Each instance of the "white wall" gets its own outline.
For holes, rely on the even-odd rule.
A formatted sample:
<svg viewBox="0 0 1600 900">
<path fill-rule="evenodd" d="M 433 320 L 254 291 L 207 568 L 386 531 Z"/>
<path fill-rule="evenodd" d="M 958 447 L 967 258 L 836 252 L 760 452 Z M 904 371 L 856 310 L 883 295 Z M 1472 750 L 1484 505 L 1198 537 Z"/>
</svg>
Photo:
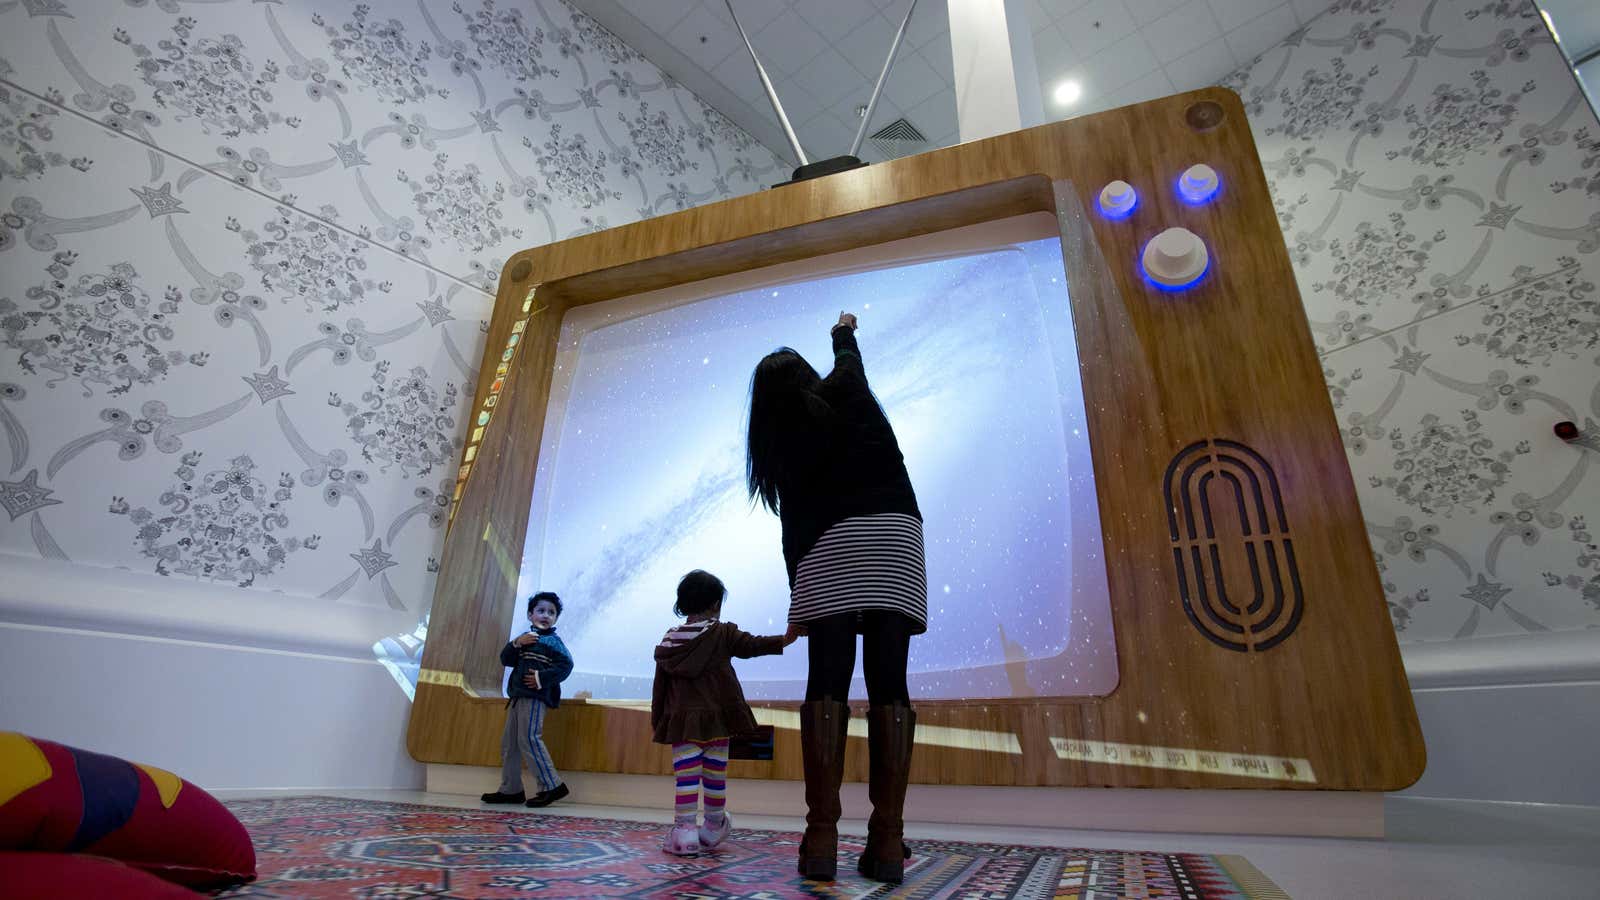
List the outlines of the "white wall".
<svg viewBox="0 0 1600 900">
<path fill-rule="evenodd" d="M 1600 629 L 1402 646 L 1428 751 L 1428 766 L 1422 778 L 1406 794 L 1442 798 L 1572 804 L 1600 806 L 1600 780 L 1594 767 L 1593 748 L 1600 745 Z"/>
<path fill-rule="evenodd" d="M 404 737 L 411 704 L 397 682 L 372 657 L 371 642 L 396 614 L 282 597 L 267 605 L 241 591 L 177 583 L 140 573 L 8 558 L 0 585 L 0 727 L 167 768 L 208 789 L 414 788 L 422 786 L 422 768 L 407 756 Z M 143 611 L 137 619 L 123 614 L 129 608 Z"/>
</svg>

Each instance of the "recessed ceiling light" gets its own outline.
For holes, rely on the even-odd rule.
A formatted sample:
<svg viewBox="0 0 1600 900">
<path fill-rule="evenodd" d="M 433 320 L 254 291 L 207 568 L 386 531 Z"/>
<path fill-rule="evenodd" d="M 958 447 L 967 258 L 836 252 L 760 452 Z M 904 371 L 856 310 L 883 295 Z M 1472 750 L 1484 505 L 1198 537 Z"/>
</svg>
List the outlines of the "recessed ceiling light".
<svg viewBox="0 0 1600 900">
<path fill-rule="evenodd" d="M 1057 85 L 1053 93 L 1053 97 L 1056 103 L 1062 105 L 1071 105 L 1077 102 L 1082 94 L 1082 88 L 1079 82 L 1075 80 L 1066 80 Z"/>
</svg>

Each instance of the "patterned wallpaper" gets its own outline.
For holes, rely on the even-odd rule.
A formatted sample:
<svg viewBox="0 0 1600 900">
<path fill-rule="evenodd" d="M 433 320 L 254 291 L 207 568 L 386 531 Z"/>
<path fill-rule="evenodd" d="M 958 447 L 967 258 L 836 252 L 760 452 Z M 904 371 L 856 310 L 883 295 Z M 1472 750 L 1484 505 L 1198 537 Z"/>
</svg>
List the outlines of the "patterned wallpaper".
<svg viewBox="0 0 1600 900">
<path fill-rule="evenodd" d="M 774 155 L 562 0 L 427 0 L 372 4 L 332 0 L 0 0 L 0 432 L 0 551 L 422 615 L 427 606 L 495 278 L 514 250 L 746 192 L 786 177 Z"/>
<path fill-rule="evenodd" d="M 1244 97 L 1315 334 L 1396 627 L 1402 642 L 1600 627 L 1600 475 L 1600 319 L 1595 286 L 1600 272 L 1600 127 L 1531 3 L 1433 0 L 1344 0 L 1225 81 Z M 1584 428 L 1577 447 L 1554 438 L 1551 426 L 1566 419 Z"/>
<path fill-rule="evenodd" d="M 0 551 L 422 614 L 430 598 L 447 496 L 495 276 L 513 250 L 756 189 L 784 176 L 776 157 L 562 0 L 423 0 L 372 5 L 333 0 L 0 0 Z M 1583 513 L 1600 518 L 1600 317 L 1595 297 L 1600 241 L 1600 130 L 1530 5 L 1433 0 L 1360 0 L 1340 4 L 1228 79 L 1245 98 L 1303 290 L 1402 641 L 1600 626 L 1600 554 Z M 1554 440 L 1549 426 L 1563 418 L 1585 427 L 1579 448 Z"/>
</svg>

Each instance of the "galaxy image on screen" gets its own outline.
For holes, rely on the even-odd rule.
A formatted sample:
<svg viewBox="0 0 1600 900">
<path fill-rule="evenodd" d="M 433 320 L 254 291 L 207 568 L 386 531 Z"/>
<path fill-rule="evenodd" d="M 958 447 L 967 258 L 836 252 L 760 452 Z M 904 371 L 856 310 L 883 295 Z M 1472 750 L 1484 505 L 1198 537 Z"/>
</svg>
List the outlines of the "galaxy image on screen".
<svg viewBox="0 0 1600 900">
<path fill-rule="evenodd" d="M 833 366 L 829 330 L 843 310 L 859 315 L 858 338 L 870 384 L 895 429 L 924 517 L 929 590 L 929 631 L 912 642 L 908 677 L 913 698 L 961 699 L 1106 694 L 1116 685 L 1116 667 L 1087 434 L 1059 239 L 1031 231 L 980 226 L 882 246 L 867 264 L 857 252 L 749 273 L 732 289 L 723 280 L 583 307 L 564 319 L 521 564 L 513 635 L 527 628 L 521 606 L 535 590 L 556 590 L 566 603 L 558 629 L 577 662 L 563 694 L 605 700 L 649 698 L 655 645 L 677 620 L 672 611 L 677 580 L 695 567 L 717 574 L 729 588 L 722 618 L 758 635 L 784 632 L 789 599 L 778 519 L 749 500 L 745 487 L 744 432 L 750 375 L 757 360 L 780 345 L 794 347 L 824 376 Z M 804 638 L 782 655 L 734 663 L 751 700 L 791 700 L 803 697 L 806 662 Z"/>
</svg>

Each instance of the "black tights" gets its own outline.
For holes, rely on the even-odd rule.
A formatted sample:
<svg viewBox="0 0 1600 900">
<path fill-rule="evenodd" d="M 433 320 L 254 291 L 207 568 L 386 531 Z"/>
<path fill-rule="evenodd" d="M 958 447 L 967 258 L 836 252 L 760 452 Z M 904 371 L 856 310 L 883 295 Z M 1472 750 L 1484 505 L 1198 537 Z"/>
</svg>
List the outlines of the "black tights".
<svg viewBox="0 0 1600 900">
<path fill-rule="evenodd" d="M 903 614 L 886 610 L 868 610 L 860 613 L 842 613 L 806 623 L 809 666 L 806 700 L 812 702 L 828 698 L 841 702 L 847 701 L 855 665 L 857 624 L 863 641 L 863 667 L 869 700 L 872 705 L 910 704 L 906 676 L 910 640 L 915 623 Z"/>
</svg>

